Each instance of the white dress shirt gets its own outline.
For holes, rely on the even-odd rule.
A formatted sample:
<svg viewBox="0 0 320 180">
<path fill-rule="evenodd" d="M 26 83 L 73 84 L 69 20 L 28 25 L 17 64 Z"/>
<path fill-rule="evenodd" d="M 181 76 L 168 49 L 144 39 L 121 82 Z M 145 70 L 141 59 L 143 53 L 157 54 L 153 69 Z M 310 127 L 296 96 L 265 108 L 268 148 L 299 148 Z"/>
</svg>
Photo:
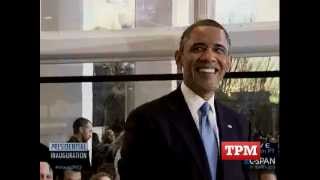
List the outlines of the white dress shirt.
<svg viewBox="0 0 320 180">
<path fill-rule="evenodd" d="M 199 110 L 205 101 L 206 102 L 204 99 L 195 93 L 188 87 L 182 82 L 181 86 L 181 90 L 185 100 L 191 113 L 196 126 L 199 132 L 199 116 L 200 118 Z M 208 115 L 209 116 L 209 120 L 210 126 L 214 131 L 217 137 L 218 146 L 218 150 L 220 148 L 219 133 L 219 132 L 216 119 L 216 113 L 214 103 L 214 95 L 207 101 L 211 108 Z"/>
</svg>

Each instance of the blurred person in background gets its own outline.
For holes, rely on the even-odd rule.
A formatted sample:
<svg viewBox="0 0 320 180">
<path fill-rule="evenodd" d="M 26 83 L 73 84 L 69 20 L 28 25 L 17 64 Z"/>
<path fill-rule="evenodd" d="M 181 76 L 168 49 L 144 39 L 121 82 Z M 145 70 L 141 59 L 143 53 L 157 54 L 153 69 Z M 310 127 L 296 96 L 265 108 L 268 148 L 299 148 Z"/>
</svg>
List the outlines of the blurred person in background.
<svg viewBox="0 0 320 180">
<path fill-rule="evenodd" d="M 49 162 L 50 162 L 50 155 L 49 148 L 40 142 L 40 180 L 53 180 L 53 171 L 52 167 Z"/>
<path fill-rule="evenodd" d="M 69 169 L 71 170 L 65 170 L 64 173 L 63 180 L 82 180 L 81 178 L 81 171 L 77 170 Z M 85 179 L 84 179 L 83 180 L 87 180 Z"/>
<path fill-rule="evenodd" d="M 113 143 L 116 138 L 115 135 L 114 131 L 111 129 L 106 129 L 102 137 L 102 143 L 107 144 L 109 144 Z"/>
<path fill-rule="evenodd" d="M 69 142 L 83 142 L 85 143 L 89 141 L 92 136 L 92 124 L 88 119 L 81 117 L 75 120 L 73 124 L 73 134 L 68 141 Z"/>
<path fill-rule="evenodd" d="M 93 127 L 91 121 L 83 117 L 78 117 L 73 123 L 73 134 L 68 141 L 70 143 L 88 143 L 91 138 L 92 138 L 93 134 Z M 88 158 L 80 164 L 81 166 L 81 170 L 80 175 L 81 173 L 82 179 L 86 180 L 90 178 L 93 172 L 92 166 L 90 162 L 90 159 Z M 86 153 L 88 153 L 87 157 L 89 157 L 89 151 Z M 96 142 L 91 142 L 94 143 Z M 77 177 L 79 176 L 74 176 Z"/>
<path fill-rule="evenodd" d="M 96 174 L 91 177 L 90 180 L 113 180 L 111 175 L 105 172 L 100 172 Z"/>
</svg>

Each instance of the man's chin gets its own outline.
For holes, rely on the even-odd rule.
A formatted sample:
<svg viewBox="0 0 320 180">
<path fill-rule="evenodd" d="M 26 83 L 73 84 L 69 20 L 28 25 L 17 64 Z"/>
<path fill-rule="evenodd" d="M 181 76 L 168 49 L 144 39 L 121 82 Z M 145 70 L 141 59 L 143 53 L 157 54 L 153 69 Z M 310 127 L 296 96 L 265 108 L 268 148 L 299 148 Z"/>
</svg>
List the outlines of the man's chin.
<svg viewBox="0 0 320 180">
<path fill-rule="evenodd" d="M 219 88 L 216 86 L 209 86 L 211 87 L 206 87 L 205 90 L 205 92 L 209 93 L 213 93 Z"/>
<path fill-rule="evenodd" d="M 219 87 L 215 85 L 201 85 L 199 89 L 200 89 L 201 93 L 201 94 L 205 94 L 209 95 L 212 94 L 212 96 L 217 89 Z"/>
<path fill-rule="evenodd" d="M 210 81 L 212 82 L 208 82 L 200 83 L 199 85 L 204 92 L 212 92 L 216 91 L 219 86 L 216 82 L 215 80 L 214 82 Z"/>
</svg>

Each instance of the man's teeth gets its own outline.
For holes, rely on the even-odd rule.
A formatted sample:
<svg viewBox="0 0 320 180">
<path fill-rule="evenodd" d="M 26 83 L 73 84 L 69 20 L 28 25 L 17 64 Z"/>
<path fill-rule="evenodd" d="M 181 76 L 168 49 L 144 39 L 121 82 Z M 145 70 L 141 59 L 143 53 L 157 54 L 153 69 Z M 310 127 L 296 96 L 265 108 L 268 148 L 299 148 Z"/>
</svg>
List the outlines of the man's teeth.
<svg viewBox="0 0 320 180">
<path fill-rule="evenodd" d="M 202 68 L 198 70 L 200 71 L 199 72 L 213 73 L 215 73 L 215 69 L 213 68 Z"/>
</svg>

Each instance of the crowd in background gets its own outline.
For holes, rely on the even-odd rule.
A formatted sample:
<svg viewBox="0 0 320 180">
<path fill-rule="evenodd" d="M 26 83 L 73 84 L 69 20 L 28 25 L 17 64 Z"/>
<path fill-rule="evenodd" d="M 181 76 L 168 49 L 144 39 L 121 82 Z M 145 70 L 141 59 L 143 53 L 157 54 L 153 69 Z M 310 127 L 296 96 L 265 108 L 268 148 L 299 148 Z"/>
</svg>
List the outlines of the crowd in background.
<svg viewBox="0 0 320 180">
<path fill-rule="evenodd" d="M 75 120 L 73 124 L 73 134 L 67 142 L 74 143 L 86 143 L 92 138 L 92 159 L 90 163 L 89 158 L 87 163 L 81 164 L 81 169 L 69 168 L 71 169 L 55 169 L 54 165 L 50 159 L 50 153 L 49 148 L 40 142 L 40 150 L 41 154 L 40 163 L 40 180 L 107 180 L 120 180 L 119 176 L 117 172 L 117 162 L 120 157 L 120 149 L 122 141 L 123 136 L 123 132 L 119 133 L 114 133 L 113 129 L 106 128 L 102 134 L 101 141 L 97 133 L 92 131 L 92 123 L 88 119 L 80 117 Z"/>
</svg>

